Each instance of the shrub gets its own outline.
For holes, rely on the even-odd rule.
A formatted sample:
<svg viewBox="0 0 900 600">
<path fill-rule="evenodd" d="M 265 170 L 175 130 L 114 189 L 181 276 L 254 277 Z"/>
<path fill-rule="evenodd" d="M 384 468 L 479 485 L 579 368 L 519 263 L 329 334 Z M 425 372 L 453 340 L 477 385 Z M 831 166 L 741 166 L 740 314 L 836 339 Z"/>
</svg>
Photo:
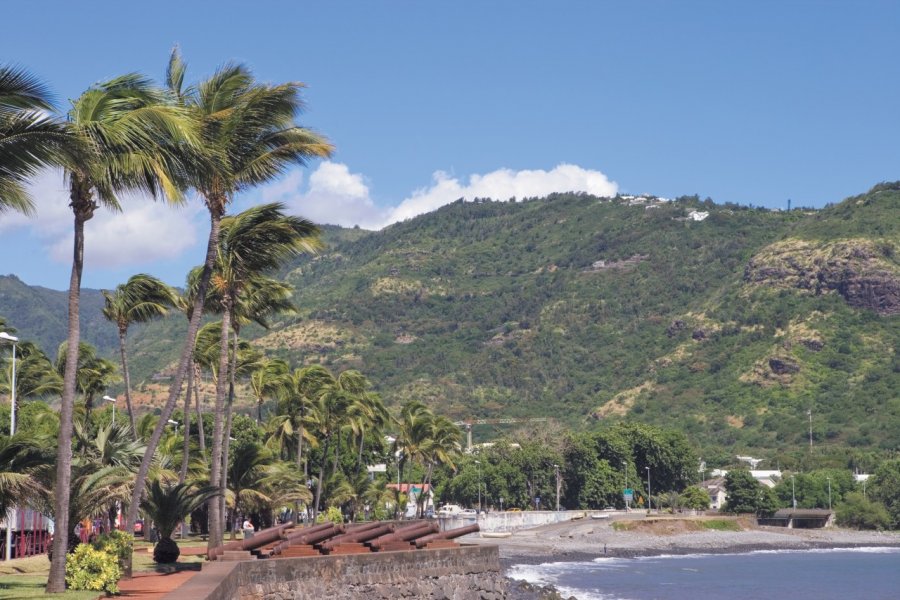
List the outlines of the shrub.
<svg viewBox="0 0 900 600">
<path fill-rule="evenodd" d="M 103 534 L 99 536 L 92 542 L 92 546 L 96 549 L 107 553 L 117 557 L 120 562 L 127 560 L 131 553 L 133 541 L 133 536 L 123 531 L 115 530 Z"/>
<path fill-rule="evenodd" d="M 333 506 L 327 508 L 326 512 L 317 514 L 316 523 L 320 523 L 331 522 L 337 524 L 343 523 L 343 517 L 340 508 Z"/>
<path fill-rule="evenodd" d="M 66 582 L 69 589 L 76 590 L 101 591 L 111 594 L 118 593 L 117 583 L 122 575 L 117 556 L 97 549 L 89 544 L 81 544 L 76 549 L 66 560 Z"/>
<path fill-rule="evenodd" d="M 861 494 L 854 491 L 845 495 L 843 503 L 837 507 L 836 514 L 837 523 L 842 526 L 860 529 L 874 529 L 879 530 L 888 529 L 892 523 L 889 513 L 882 504 L 868 500 Z"/>
</svg>

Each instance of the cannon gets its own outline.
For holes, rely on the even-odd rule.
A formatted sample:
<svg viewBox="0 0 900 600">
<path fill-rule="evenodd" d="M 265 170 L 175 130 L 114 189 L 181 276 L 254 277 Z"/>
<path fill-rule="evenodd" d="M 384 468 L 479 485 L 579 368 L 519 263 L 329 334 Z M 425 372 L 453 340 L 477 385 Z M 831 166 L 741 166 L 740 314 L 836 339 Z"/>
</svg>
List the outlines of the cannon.
<svg viewBox="0 0 900 600">
<path fill-rule="evenodd" d="M 341 544 L 345 544 L 365 542 L 391 532 L 394 530 L 393 525 L 376 525 L 376 526 L 350 532 L 333 538 L 322 544 L 322 548 L 329 551 Z"/>
<path fill-rule="evenodd" d="M 271 543 L 280 540 L 284 531 L 294 526 L 294 522 L 289 522 L 259 531 L 252 538 L 241 540 L 237 540 L 211 549 L 208 554 L 209 560 L 214 560 L 223 555 L 225 551 L 237 550 L 238 551 L 249 551 Z"/>
<path fill-rule="evenodd" d="M 408 526 L 372 540 L 369 544 L 373 549 L 380 550 L 389 545 L 400 543 L 406 543 L 410 541 L 439 531 L 438 525 L 430 522 L 421 522 L 414 525 Z"/>
<path fill-rule="evenodd" d="M 472 533 L 478 532 L 480 528 L 478 524 L 474 524 L 428 535 L 415 539 L 414 543 L 417 548 L 424 548 L 428 543 L 441 540 L 450 540 Z"/>
</svg>

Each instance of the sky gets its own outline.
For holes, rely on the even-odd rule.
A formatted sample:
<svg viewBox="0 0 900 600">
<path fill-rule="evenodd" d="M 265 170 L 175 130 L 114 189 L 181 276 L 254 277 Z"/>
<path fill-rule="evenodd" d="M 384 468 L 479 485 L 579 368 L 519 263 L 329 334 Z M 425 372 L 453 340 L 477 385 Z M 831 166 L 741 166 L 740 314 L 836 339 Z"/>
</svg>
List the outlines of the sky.
<svg viewBox="0 0 900 600">
<path fill-rule="evenodd" d="M 687 195 L 773 208 L 824 205 L 864 191 L 879 181 L 900 179 L 900 82 L 895 61 L 900 54 L 900 3 L 886 0 L 845 1 L 665 2 L 456 0 L 452 2 L 346 1 L 312 2 L 241 1 L 68 2 L 63 0 L 5 3 L 0 63 L 25 67 L 50 85 L 62 110 L 90 84 L 135 70 L 161 80 L 171 48 L 177 44 L 189 66 L 187 80 L 200 81 L 226 61 L 244 62 L 265 82 L 303 81 L 307 109 L 298 122 L 324 134 L 337 146 L 333 158 L 291 170 L 280 179 L 234 198 L 232 213 L 264 201 L 282 201 L 294 212 L 319 222 L 374 229 L 433 210 L 458 198 L 542 196 L 555 191 L 584 191 L 600 195 L 649 193 L 670 198 Z M 83 287 L 109 289 L 142 271 L 181 286 L 186 272 L 204 259 L 208 214 L 194 194 L 182 208 L 170 208 L 142 197 L 125 197 L 121 214 L 101 211 L 87 224 Z M 31 186 L 39 209 L 36 218 L 0 213 L 0 274 L 14 274 L 27 283 L 61 290 L 68 286 L 72 254 L 72 218 L 61 173 L 45 172 Z"/>
</svg>

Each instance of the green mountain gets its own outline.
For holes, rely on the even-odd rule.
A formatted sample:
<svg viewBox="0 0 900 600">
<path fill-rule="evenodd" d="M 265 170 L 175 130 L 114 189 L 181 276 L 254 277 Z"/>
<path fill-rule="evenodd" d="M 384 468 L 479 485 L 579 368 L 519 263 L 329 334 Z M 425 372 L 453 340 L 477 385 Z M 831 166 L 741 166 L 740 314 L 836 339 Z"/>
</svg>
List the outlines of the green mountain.
<svg viewBox="0 0 900 600">
<path fill-rule="evenodd" d="M 550 416 L 571 426 L 625 418 L 680 427 L 701 443 L 754 448 L 790 448 L 807 442 L 808 410 L 812 411 L 815 443 L 894 449 L 900 433 L 900 184 L 882 184 L 867 193 L 821 210 L 768 211 L 689 197 L 670 202 L 650 197 L 605 199 L 569 193 L 518 202 L 460 201 L 378 232 L 328 228 L 329 249 L 317 257 L 300 259 L 282 274 L 295 288 L 299 312 L 267 331 L 248 332 L 267 352 L 300 363 L 324 363 L 336 369 L 357 368 L 368 374 L 389 404 L 417 398 L 458 419 Z M 148 377 L 174 359 L 182 317 L 136 330 L 132 342 L 141 355 L 141 376 Z M 24 329 L 7 305 L 0 280 L 0 313 Z"/>
</svg>

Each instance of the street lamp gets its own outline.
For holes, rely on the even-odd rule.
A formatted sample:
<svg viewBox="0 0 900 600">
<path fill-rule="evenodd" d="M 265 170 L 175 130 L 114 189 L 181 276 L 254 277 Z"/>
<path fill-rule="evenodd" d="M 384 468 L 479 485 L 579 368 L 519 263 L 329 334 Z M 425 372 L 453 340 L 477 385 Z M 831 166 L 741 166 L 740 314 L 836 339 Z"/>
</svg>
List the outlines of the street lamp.
<svg viewBox="0 0 900 600">
<path fill-rule="evenodd" d="M 791 475 L 792 487 L 792 505 L 793 509 L 797 509 L 797 504 L 795 494 L 795 478 L 793 474 Z"/>
<path fill-rule="evenodd" d="M 648 494 L 648 514 L 652 509 L 652 494 L 651 487 L 650 466 L 645 467 L 647 472 Z"/>
<path fill-rule="evenodd" d="M 476 460 L 475 462 L 477 471 L 478 501 L 478 508 L 479 514 L 481 511 L 481 484 L 480 465 L 480 461 Z"/>
<path fill-rule="evenodd" d="M 556 511 L 559 512 L 560 510 L 560 473 L 558 464 L 554 464 L 556 481 Z"/>
<path fill-rule="evenodd" d="M 10 432 L 11 436 L 15 434 L 15 430 L 16 420 L 15 416 L 16 412 L 16 345 L 19 340 L 18 338 L 5 332 L 0 332 L 0 339 L 11 342 L 12 344 L 12 366 L 10 395 L 11 401 L 11 409 Z"/>
<path fill-rule="evenodd" d="M 832 505 L 831 484 L 831 478 L 827 476 L 828 488 L 828 507 L 830 511 L 832 509 Z"/>
<path fill-rule="evenodd" d="M 623 461 L 624 481 L 623 496 L 625 504 L 625 509 L 627 513 L 629 508 L 627 490 L 628 490 L 627 475 L 627 468 L 628 464 L 626 460 L 624 463 Z"/>
<path fill-rule="evenodd" d="M 115 422 L 115 410 L 117 399 L 107 395 L 105 395 L 102 399 L 112 404 L 112 422 Z"/>
<path fill-rule="evenodd" d="M 175 434 L 177 437 L 178 431 L 178 427 L 180 423 L 177 421 L 170 419 L 167 420 L 168 424 L 170 424 L 174 426 L 175 430 Z"/>
<path fill-rule="evenodd" d="M 18 338 L 5 332 L 0 332 L 0 339 L 11 342 L 12 344 L 12 367 L 10 396 L 11 404 L 10 429 L 10 436 L 14 435 L 16 423 L 16 346 Z M 12 522 L 14 519 L 15 509 L 11 507 L 7 510 L 6 519 L 5 558 L 8 562 L 12 557 L 11 551 L 12 547 Z"/>
</svg>

